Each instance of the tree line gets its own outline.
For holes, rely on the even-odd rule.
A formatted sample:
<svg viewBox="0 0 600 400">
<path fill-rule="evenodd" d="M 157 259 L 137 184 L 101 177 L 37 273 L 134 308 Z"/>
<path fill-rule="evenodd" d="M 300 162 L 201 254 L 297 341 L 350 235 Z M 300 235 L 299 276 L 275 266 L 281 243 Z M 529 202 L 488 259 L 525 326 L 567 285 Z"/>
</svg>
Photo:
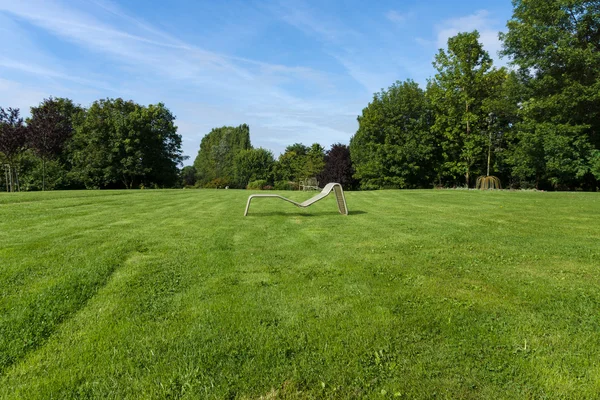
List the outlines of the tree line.
<svg viewBox="0 0 600 400">
<path fill-rule="evenodd" d="M 184 158 L 181 149 L 181 138 L 174 123 L 175 117 L 162 103 L 145 106 L 119 98 L 98 100 L 88 108 L 84 108 L 65 98 L 50 98 L 31 108 L 30 117 L 25 120 L 20 116 L 20 109 L 0 109 L 0 160 L 5 170 L 0 179 L 8 191 L 25 190 L 161 187 L 174 187 L 180 184 L 179 167 Z"/>
<path fill-rule="evenodd" d="M 182 168 L 182 175 L 186 185 L 211 188 L 240 188 L 289 190 L 298 189 L 302 181 L 313 178 L 322 184 L 332 181 L 340 182 L 350 189 L 356 186 L 348 146 L 341 144 L 334 144 L 326 151 L 318 142 L 308 146 L 298 143 L 287 146 L 284 152 L 276 160 L 271 151 L 263 148 L 253 148 L 250 141 L 250 127 L 244 124 L 237 127 L 223 127 L 214 129 L 202 139 L 198 153 L 193 165 Z"/>
<path fill-rule="evenodd" d="M 433 64 L 437 72 L 424 89 L 412 81 L 397 82 L 387 89 L 375 94 L 373 99 L 358 118 L 359 128 L 349 144 L 360 188 L 422 188 L 436 186 L 474 186 L 477 177 L 494 175 L 508 187 L 572 190 L 576 189 L 595 190 L 600 186 L 600 6 L 596 0 L 513 0 L 514 11 L 506 33 L 499 35 L 503 43 L 502 55 L 509 58 L 511 68 L 495 68 L 489 55 L 483 48 L 477 31 L 461 33 L 448 40 L 447 49 L 440 49 Z"/>
<path fill-rule="evenodd" d="M 217 128 L 204 138 L 194 165 L 188 171 L 188 176 L 197 179 L 200 186 L 269 187 L 285 188 L 311 176 L 319 177 L 320 182 L 337 181 L 351 188 L 370 189 L 393 188 L 472 187 L 481 182 L 489 186 L 554 190 L 597 190 L 600 185 L 600 9 L 597 0 L 513 0 L 513 16 L 508 22 L 508 32 L 499 35 L 504 45 L 500 55 L 509 58 L 510 67 L 494 67 L 492 59 L 484 49 L 477 31 L 460 33 L 448 40 L 446 49 L 440 49 L 433 62 L 436 72 L 424 89 L 411 80 L 396 83 L 376 94 L 358 118 L 359 128 L 351 138 L 349 148 L 336 143 L 326 154 L 317 143 L 309 147 L 299 144 L 290 145 L 276 161 L 268 150 L 251 148 L 248 126 Z"/>
<path fill-rule="evenodd" d="M 174 123 L 175 118 L 163 104 L 144 106 L 120 99 L 98 100 L 85 110 L 68 99 L 48 99 L 31 109 L 31 117 L 24 121 L 16 109 L 0 109 L 0 160 L 5 168 L 4 183 L 30 190 L 43 189 L 165 187 L 178 186 L 295 189 L 306 179 L 317 178 L 322 185 L 335 180 L 349 189 L 472 187 L 480 182 L 507 187 L 564 190 L 597 190 L 600 185 L 600 4 L 593 0 L 513 0 L 513 14 L 500 38 L 503 44 L 501 55 L 509 59 L 511 67 L 494 67 L 492 59 L 484 49 L 477 31 L 460 33 L 447 41 L 447 48 L 438 50 L 433 63 L 436 73 L 423 89 L 412 80 L 400 81 L 376 94 L 358 118 L 359 127 L 347 146 L 337 143 L 326 151 L 320 144 L 292 144 L 276 159 L 271 151 L 251 146 L 249 125 L 216 127 L 204 137 L 193 165 L 177 169 L 183 159 L 180 136 Z"/>
</svg>

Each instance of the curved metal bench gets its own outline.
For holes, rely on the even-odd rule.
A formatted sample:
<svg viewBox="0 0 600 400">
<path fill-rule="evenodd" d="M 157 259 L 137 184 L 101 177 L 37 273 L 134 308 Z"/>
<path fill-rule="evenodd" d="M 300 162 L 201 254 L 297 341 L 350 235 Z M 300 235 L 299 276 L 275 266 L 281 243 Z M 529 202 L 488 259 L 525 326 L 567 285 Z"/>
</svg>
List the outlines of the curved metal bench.
<svg viewBox="0 0 600 400">
<path fill-rule="evenodd" d="M 276 194 L 254 194 L 249 196 L 244 214 L 244 217 L 248 215 L 250 205 L 252 198 L 265 197 L 269 197 L 278 198 L 291 203 L 298 207 L 305 208 L 313 204 L 327 196 L 334 191 L 336 198 L 339 212 L 344 215 L 348 215 L 348 211 L 345 198 L 341 184 L 337 183 L 328 183 L 319 194 L 301 203 L 297 202 Z"/>
</svg>

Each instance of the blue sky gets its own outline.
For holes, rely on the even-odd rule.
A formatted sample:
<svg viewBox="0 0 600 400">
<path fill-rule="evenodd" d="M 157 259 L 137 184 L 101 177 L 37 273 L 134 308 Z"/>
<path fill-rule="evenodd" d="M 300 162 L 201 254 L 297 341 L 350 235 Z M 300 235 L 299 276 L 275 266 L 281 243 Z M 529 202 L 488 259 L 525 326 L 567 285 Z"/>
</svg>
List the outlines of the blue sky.
<svg viewBox="0 0 600 400">
<path fill-rule="evenodd" d="M 0 107 L 20 107 L 24 113 L 48 96 L 67 97 L 86 107 L 96 99 L 122 97 L 143 104 L 164 102 L 177 117 L 177 124 L 184 141 L 183 149 L 193 163 L 201 138 L 215 126 L 250 124 L 252 145 L 272 149 L 276 157 L 287 145 L 297 142 L 308 144 L 318 142 L 327 148 L 335 142 L 347 143 L 357 128 L 356 118 L 376 92 L 398 80 L 412 79 L 423 85 L 434 73 L 431 63 L 438 48 L 445 47 L 447 38 L 461 31 L 479 30 L 483 44 L 498 63 L 505 64 L 496 54 L 500 47 L 497 34 L 503 29 L 512 12 L 510 0 L 450 1 L 312 1 L 308 0 L 222 1 L 171 1 L 137 0 L 118 2 L 103 0 L 0 0 L 0 36 L 3 40 L 0 55 Z"/>
</svg>

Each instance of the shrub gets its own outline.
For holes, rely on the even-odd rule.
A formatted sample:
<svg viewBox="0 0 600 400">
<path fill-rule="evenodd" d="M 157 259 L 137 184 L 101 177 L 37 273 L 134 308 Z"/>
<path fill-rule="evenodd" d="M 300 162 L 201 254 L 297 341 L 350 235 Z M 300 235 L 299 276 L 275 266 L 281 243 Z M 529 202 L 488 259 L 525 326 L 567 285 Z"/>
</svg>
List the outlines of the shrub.
<svg viewBox="0 0 600 400">
<path fill-rule="evenodd" d="M 277 190 L 298 190 L 299 188 L 297 183 L 296 182 L 286 181 L 279 181 L 275 182 L 274 187 Z"/>
<path fill-rule="evenodd" d="M 273 186 L 269 185 L 265 185 L 263 188 L 263 190 L 273 190 Z"/>
<path fill-rule="evenodd" d="M 204 188 L 218 188 L 216 189 L 223 188 L 229 186 L 229 180 L 226 178 L 216 178 L 204 185 Z"/>
<path fill-rule="evenodd" d="M 267 181 L 265 180 L 254 180 L 256 181 L 249 182 L 246 188 L 252 190 L 262 190 L 265 185 L 266 187 Z"/>
</svg>

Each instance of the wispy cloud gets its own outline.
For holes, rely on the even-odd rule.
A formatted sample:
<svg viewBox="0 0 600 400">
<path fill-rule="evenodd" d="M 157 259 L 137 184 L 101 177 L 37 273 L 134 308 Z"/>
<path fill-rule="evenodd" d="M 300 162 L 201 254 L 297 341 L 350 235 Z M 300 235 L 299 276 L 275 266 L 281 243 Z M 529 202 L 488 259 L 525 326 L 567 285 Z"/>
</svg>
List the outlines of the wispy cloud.
<svg viewBox="0 0 600 400">
<path fill-rule="evenodd" d="M 395 10 L 391 10 L 386 13 L 386 18 L 390 21 L 396 24 L 401 24 L 407 21 L 407 20 L 409 16 L 408 14 L 401 13 Z"/>
<path fill-rule="evenodd" d="M 0 57 L 0 67 L 11 69 L 47 78 L 55 78 L 59 80 L 69 81 L 75 83 L 87 86 L 101 89 L 117 93 L 118 89 L 117 89 L 101 81 L 87 79 L 70 74 L 61 72 L 42 66 L 30 63 L 25 63 Z"/>
<path fill-rule="evenodd" d="M 0 106 L 18 108 L 20 109 L 22 115 L 27 115 L 30 107 L 39 103 L 41 99 L 48 97 L 49 93 L 43 90 L 38 90 L 14 81 L 0 78 Z"/>
<path fill-rule="evenodd" d="M 37 99 L 28 105 L 35 104 L 49 95 L 67 96 L 85 105 L 97 98 L 122 96 L 143 103 L 163 101 L 176 113 L 186 153 L 194 157 L 202 136 L 215 126 L 249 123 L 252 128 L 252 144 L 269 147 L 278 152 L 288 143 L 317 141 L 325 146 L 335 141 L 347 142 L 357 127 L 356 117 L 374 93 L 398 80 L 413 78 L 422 84 L 431 73 L 431 57 L 439 44 L 443 48 L 448 37 L 462 30 L 478 29 L 487 50 L 493 53 L 499 47 L 494 29 L 496 21 L 487 11 L 479 11 L 464 17 L 418 27 L 417 35 L 410 11 L 368 8 L 370 15 L 362 15 L 360 10 L 345 9 L 339 4 L 324 4 L 310 0 L 276 0 L 236 2 L 250 18 L 233 19 L 238 8 L 212 3 L 204 8 L 219 20 L 213 23 L 204 16 L 203 28 L 191 34 L 167 18 L 152 21 L 152 13 L 131 12 L 111 0 L 93 0 L 78 2 L 67 0 L 0 0 L 0 32 L 5 40 L 0 58 L 0 103 L 12 106 L 11 99 Z"/>
<path fill-rule="evenodd" d="M 460 32 L 467 32 L 477 30 L 480 34 L 480 40 L 484 47 L 496 61 L 499 59 L 498 52 L 501 48 L 501 43 L 498 37 L 499 29 L 497 29 L 499 23 L 491 15 L 489 11 L 485 10 L 480 10 L 472 14 L 456 18 L 448 19 L 438 26 L 437 31 L 436 44 L 438 48 L 446 48 L 448 39 Z"/>
<path fill-rule="evenodd" d="M 49 0 L 37 3 L 14 2 L 0 3 L 0 9 L 13 14 L 93 52 L 100 52 L 119 61 L 174 80 L 190 82 L 200 85 L 206 84 L 217 87 L 239 91 L 240 84 L 246 86 L 250 84 L 265 93 L 276 91 L 276 83 L 285 77 L 305 80 L 317 84 L 322 84 L 324 79 L 321 73 L 305 67 L 291 67 L 218 54 L 176 39 L 171 36 L 134 19 L 105 2 L 101 3 L 104 9 L 109 9 L 110 13 L 127 22 L 135 21 L 141 32 L 132 33 L 107 24 L 90 15 Z M 215 75 L 227 76 L 227 80 L 214 80 Z"/>
<path fill-rule="evenodd" d="M 93 53 L 108 57 L 122 70 L 125 76 L 134 76 L 135 81 L 152 81 L 151 75 L 169 81 L 175 85 L 193 86 L 223 102 L 229 102 L 228 107 L 237 110 L 226 113 L 229 117 L 222 116 L 220 122 L 205 114 L 214 126 L 231 123 L 254 122 L 255 129 L 265 128 L 272 137 L 274 131 L 287 135 L 286 141 L 301 141 L 301 129 L 310 129 L 312 139 L 325 138 L 335 131 L 338 138 L 342 133 L 329 127 L 316 125 L 297 116 L 299 110 L 309 110 L 323 116 L 323 120 L 331 119 L 327 106 L 317 110 L 312 101 L 292 94 L 283 88 L 291 84 L 300 85 L 304 88 L 332 88 L 327 74 L 304 66 L 283 65 L 211 52 L 196 45 L 179 39 L 145 22 L 130 16 L 113 3 L 105 1 L 94 1 L 95 13 L 58 1 L 16 2 L 0 0 L 0 11 L 37 26 L 64 40 Z M 81 78 L 45 67 L 12 59 L 2 58 L 0 62 L 0 67 L 109 90 L 105 83 Z M 179 131 L 186 137 L 197 137 L 199 133 L 192 131 L 204 123 L 196 124 L 198 112 L 193 115 L 183 113 Z M 310 25 L 310 19 L 302 20 L 302 13 L 295 13 L 291 18 L 308 29 L 318 29 L 318 25 Z M 259 120 L 251 112 L 253 108 L 260 105 L 264 110 L 277 110 Z M 158 97 L 153 94 L 158 89 L 139 88 L 138 96 Z M 342 134 L 348 137 L 353 133 L 353 129 Z M 112 72 L 111 81 L 120 81 Z M 194 150 L 186 147 L 185 151 L 194 154 Z M 211 128 L 206 126 L 204 134 Z M 296 130 L 290 130 L 291 123 Z M 328 34 L 325 30 L 318 34 Z"/>
<path fill-rule="evenodd" d="M 365 57 L 366 42 L 370 42 L 362 33 L 329 16 L 325 18 L 321 17 L 302 1 L 297 1 L 292 4 L 286 2 L 282 2 L 270 8 L 277 17 L 303 32 L 307 35 L 315 38 L 322 44 L 325 53 L 330 55 L 332 59 L 336 60 L 349 76 L 355 80 L 369 95 L 390 83 L 390 77 L 374 70 L 372 64 L 362 65 Z"/>
<path fill-rule="evenodd" d="M 293 2 L 283 1 L 271 4 L 268 8 L 277 16 L 284 21 L 302 31 L 306 34 L 314 37 L 328 44 L 344 44 L 362 37 L 362 34 L 336 19 L 335 16 L 329 15 L 325 18 L 319 16 L 319 13 L 302 0 L 297 0 Z"/>
</svg>

